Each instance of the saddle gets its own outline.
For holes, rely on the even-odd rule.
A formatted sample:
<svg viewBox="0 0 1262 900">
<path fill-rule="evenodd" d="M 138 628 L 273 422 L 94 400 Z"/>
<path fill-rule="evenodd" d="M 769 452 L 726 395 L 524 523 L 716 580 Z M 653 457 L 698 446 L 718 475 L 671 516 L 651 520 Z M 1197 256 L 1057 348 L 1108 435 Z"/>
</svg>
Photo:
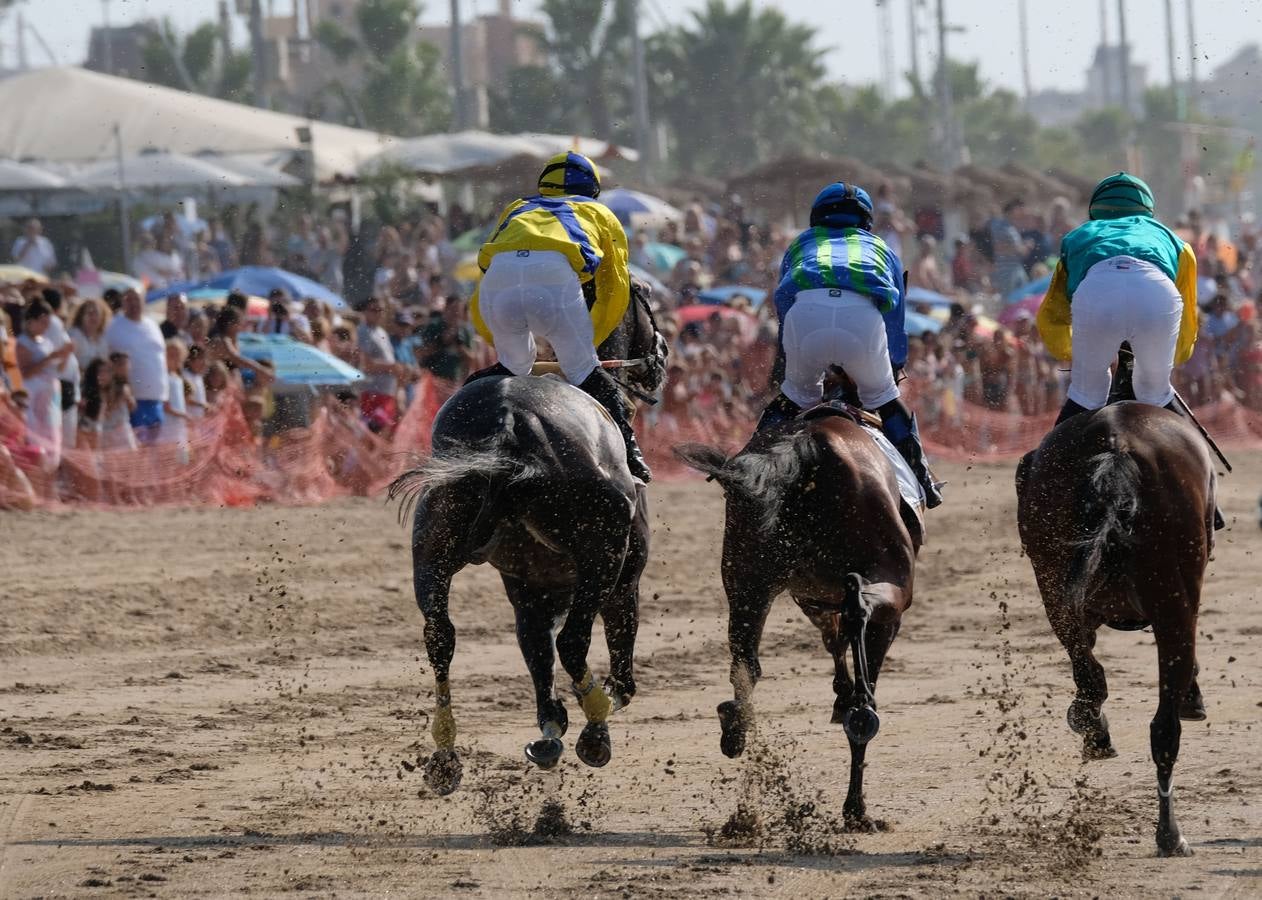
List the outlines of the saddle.
<svg viewBox="0 0 1262 900">
<path fill-rule="evenodd" d="M 818 404 L 805 410 L 796 417 L 802 420 L 811 420 L 832 417 L 839 417 L 848 419 L 860 425 L 881 429 L 882 423 L 879 415 L 840 398 L 825 400 Z"/>
</svg>

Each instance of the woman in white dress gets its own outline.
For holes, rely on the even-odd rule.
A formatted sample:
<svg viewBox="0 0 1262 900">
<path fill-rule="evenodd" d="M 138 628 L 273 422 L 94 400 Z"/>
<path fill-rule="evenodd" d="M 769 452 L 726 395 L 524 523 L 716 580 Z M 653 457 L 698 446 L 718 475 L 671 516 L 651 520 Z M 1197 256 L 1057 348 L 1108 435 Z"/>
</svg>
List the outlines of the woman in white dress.
<svg viewBox="0 0 1262 900">
<path fill-rule="evenodd" d="M 104 336 L 111 317 L 110 310 L 103 300 L 89 298 L 82 302 L 73 316 L 70 336 L 75 346 L 75 353 L 82 371 L 85 371 L 93 359 L 108 360 L 109 354 L 108 342 Z"/>
<path fill-rule="evenodd" d="M 58 373 L 64 361 L 74 352 L 73 340 L 55 349 L 44 335 L 50 325 L 51 309 L 43 300 L 35 300 L 28 305 L 23 320 L 23 332 L 17 342 L 17 360 L 28 396 L 26 423 L 29 433 L 45 450 L 44 458 L 47 471 L 55 472 L 60 465 L 62 448 L 61 387 Z"/>
</svg>

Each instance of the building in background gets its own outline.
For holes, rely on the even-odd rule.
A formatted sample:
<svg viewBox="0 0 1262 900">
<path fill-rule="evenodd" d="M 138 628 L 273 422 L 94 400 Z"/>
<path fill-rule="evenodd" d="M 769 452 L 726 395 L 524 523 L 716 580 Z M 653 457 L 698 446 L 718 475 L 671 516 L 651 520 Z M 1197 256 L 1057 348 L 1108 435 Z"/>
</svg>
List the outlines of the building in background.
<svg viewBox="0 0 1262 900">
<path fill-rule="evenodd" d="M 84 67 L 92 71 L 125 77 L 140 78 L 144 65 L 144 50 L 149 41 L 158 36 L 157 26 L 150 20 L 123 26 L 96 26 L 91 29 L 87 57 Z"/>
</svg>

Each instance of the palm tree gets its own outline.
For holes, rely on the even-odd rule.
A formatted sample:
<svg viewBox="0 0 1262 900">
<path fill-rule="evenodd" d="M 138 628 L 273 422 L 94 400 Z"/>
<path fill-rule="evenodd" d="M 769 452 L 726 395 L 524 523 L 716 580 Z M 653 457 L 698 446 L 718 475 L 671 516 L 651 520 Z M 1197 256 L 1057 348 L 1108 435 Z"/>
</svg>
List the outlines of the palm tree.
<svg viewBox="0 0 1262 900">
<path fill-rule="evenodd" d="M 750 0 L 741 0 L 730 7 L 722 0 L 709 0 L 703 9 L 693 12 L 691 22 L 651 37 L 649 44 L 650 76 L 655 94 L 652 105 L 670 124 L 680 165 L 684 170 L 716 175 L 793 148 L 794 137 L 810 127 L 816 92 L 824 75 L 823 50 L 814 45 L 815 31 L 810 25 L 794 24 L 775 8 L 756 10 Z"/>
</svg>

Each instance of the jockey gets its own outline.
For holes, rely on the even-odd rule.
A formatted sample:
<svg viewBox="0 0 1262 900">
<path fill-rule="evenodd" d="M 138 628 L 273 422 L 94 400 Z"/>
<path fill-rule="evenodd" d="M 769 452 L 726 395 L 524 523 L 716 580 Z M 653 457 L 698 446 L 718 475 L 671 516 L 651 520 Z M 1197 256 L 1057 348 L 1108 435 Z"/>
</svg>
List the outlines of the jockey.
<svg viewBox="0 0 1262 900">
<path fill-rule="evenodd" d="M 1198 329 L 1196 257 L 1191 247 L 1155 218 L 1153 193 L 1143 181 L 1122 171 L 1099 182 L 1089 202 L 1089 220 L 1065 235 L 1052 282 L 1038 312 L 1037 325 L 1048 351 L 1057 359 L 1071 361 L 1069 392 L 1056 425 L 1078 413 L 1103 407 L 1108 401 L 1111 384 L 1110 366 L 1122 342 L 1129 342 L 1134 356 L 1133 389 L 1137 401 L 1167 408 L 1182 415 L 1171 382 L 1172 367 L 1191 357 Z"/>
<path fill-rule="evenodd" d="M 501 215 L 493 233 L 480 250 L 477 263 L 485 274 L 471 301 L 472 320 L 479 333 L 497 349 L 498 363 L 469 377 L 467 382 L 491 375 L 529 375 L 537 357 L 536 334 L 551 344 L 564 377 L 603 405 L 618 426 L 626 445 L 628 467 L 632 475 L 647 483 L 652 475 L 638 446 L 621 390 L 612 375 L 601 367 L 596 349 L 621 322 L 631 301 L 627 238 L 621 224 L 607 207 L 595 201 L 600 192 L 599 173 L 590 158 L 570 151 L 550 158 L 538 180 L 539 195 L 510 202 Z"/>
<path fill-rule="evenodd" d="M 924 490 L 928 509 L 938 506 L 943 500 L 924 458 L 916 420 L 901 400 L 894 373 L 905 365 L 908 346 L 904 323 L 905 274 L 900 259 L 872 230 L 873 206 L 870 196 L 860 187 L 840 182 L 826 186 L 815 198 L 810 215 L 811 228 L 799 235 L 790 245 L 782 261 L 780 282 L 775 294 L 785 368 L 780 394 L 769 403 L 758 424 L 757 431 L 791 418 L 822 399 L 822 378 L 829 365 L 841 365 L 856 385 L 862 406 L 879 412 L 885 434 L 908 463 Z"/>
</svg>

